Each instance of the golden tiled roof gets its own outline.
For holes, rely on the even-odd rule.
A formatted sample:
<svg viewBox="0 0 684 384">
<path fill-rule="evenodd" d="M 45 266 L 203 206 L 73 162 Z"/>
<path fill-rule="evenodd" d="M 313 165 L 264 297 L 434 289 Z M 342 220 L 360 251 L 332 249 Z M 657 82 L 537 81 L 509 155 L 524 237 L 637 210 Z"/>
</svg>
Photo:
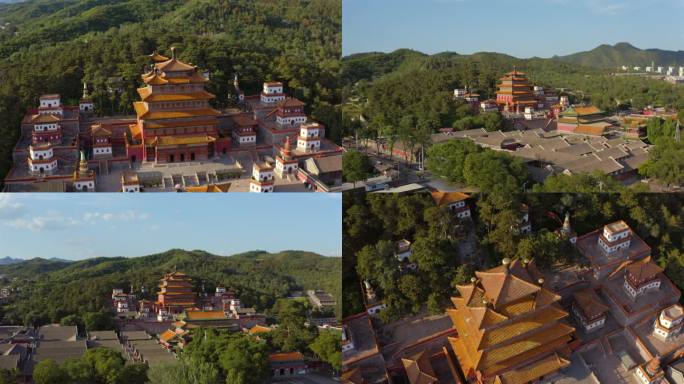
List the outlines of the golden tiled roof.
<svg viewBox="0 0 684 384">
<path fill-rule="evenodd" d="M 173 58 L 166 61 L 155 64 L 155 67 L 163 71 L 167 72 L 188 71 L 194 70 L 197 68 L 185 63 L 175 58 Z"/>
<path fill-rule="evenodd" d="M 207 100 L 213 99 L 216 96 L 206 91 L 197 92 L 195 93 L 181 94 L 159 94 L 143 91 L 149 88 L 142 88 L 137 91 L 141 97 L 143 101 L 152 102 L 180 101 Z"/>
<path fill-rule="evenodd" d="M 514 337 L 516 337 L 542 327 L 547 324 L 560 320 L 568 316 L 567 312 L 554 306 L 550 306 L 532 315 L 490 331 L 485 331 L 484 335 L 481 340 L 479 348 L 483 349 L 495 345 L 502 343 Z"/>
<path fill-rule="evenodd" d="M 153 53 L 148 56 L 153 60 L 153 61 L 158 63 L 160 62 L 164 62 L 169 60 L 169 58 L 160 54 L 159 55 L 157 51 L 154 51 Z"/>
<path fill-rule="evenodd" d="M 52 123 L 58 123 L 60 120 L 60 118 L 52 114 L 36 114 L 38 115 L 34 115 L 31 119 L 31 123 L 37 124 Z"/>
<path fill-rule="evenodd" d="M 219 184 L 211 184 L 203 186 L 190 187 L 186 187 L 185 190 L 186 192 L 203 193 L 201 192 L 210 193 L 224 193 L 229 191 L 231 183 L 221 183 Z"/>
<path fill-rule="evenodd" d="M 436 205 L 441 206 L 453 203 L 453 202 L 462 201 L 468 199 L 470 196 L 464 193 L 458 192 L 444 192 L 436 191 L 431 193 L 433 199 Z"/>
<path fill-rule="evenodd" d="M 190 321 L 205 320 L 221 320 L 226 319 L 226 314 L 222 311 L 202 311 L 186 310 L 186 320 Z"/>
<path fill-rule="evenodd" d="M 189 136 L 158 136 L 155 140 L 157 146 L 167 146 L 186 145 L 203 144 L 207 144 L 216 141 L 214 137 L 206 135 L 191 135 Z"/>
<path fill-rule="evenodd" d="M 271 354 L 268 359 L 272 362 L 281 362 L 300 361 L 304 360 L 304 356 L 299 352 L 290 352 L 286 353 L 279 353 Z"/>
<path fill-rule="evenodd" d="M 501 269 L 494 269 L 483 272 L 476 272 L 476 276 L 480 279 L 480 283 L 484 288 L 486 297 L 493 303 L 495 307 L 529 296 L 539 291 L 540 287 L 506 270 L 505 266 Z M 519 262 L 514 259 L 513 263 Z"/>
<path fill-rule="evenodd" d="M 169 77 L 164 78 L 171 84 L 180 84 L 199 83 L 203 83 L 209 80 L 201 74 L 195 72 L 192 76 Z"/>
<path fill-rule="evenodd" d="M 501 375 L 501 384 L 523 384 L 531 382 L 549 374 L 557 371 L 570 365 L 569 361 L 560 357 L 554 353 L 542 359 L 527 365 L 505 373 L 506 374 Z"/>
<path fill-rule="evenodd" d="M 159 335 L 159 340 L 164 342 L 168 342 L 172 339 L 176 337 L 176 333 L 174 331 L 170 330 L 166 330 L 166 331 Z"/>
<path fill-rule="evenodd" d="M 143 79 L 144 82 L 149 85 L 162 85 L 169 84 L 167 83 L 169 82 L 159 75 L 155 73 L 154 73 L 150 76 L 144 76 Z"/>
<path fill-rule="evenodd" d="M 578 113 L 576 114 L 582 115 L 586 115 L 603 113 L 603 111 L 598 108 L 594 106 L 588 106 L 586 107 L 573 107 L 574 111 Z"/>
<path fill-rule="evenodd" d="M 572 327 L 562 323 L 559 323 L 545 329 L 530 335 L 529 337 L 513 342 L 489 351 L 485 351 L 479 363 L 479 368 L 482 369 L 493 366 L 499 363 L 503 363 L 508 360 L 528 352 L 536 353 L 535 349 L 551 345 L 556 341 L 561 339 L 574 333 L 575 329 Z M 505 365 L 509 365 L 507 362 Z"/>
<path fill-rule="evenodd" d="M 165 120 L 157 121 L 145 121 L 145 128 L 157 129 L 160 128 L 186 127 L 190 127 L 212 125 L 216 125 L 218 120 L 212 119 L 210 120 L 204 120 L 180 121 L 163 121 Z"/>
<path fill-rule="evenodd" d="M 249 329 L 248 333 L 251 334 L 269 333 L 272 329 L 268 327 L 257 325 L 256 325 Z"/>
<path fill-rule="evenodd" d="M 151 120 L 160 119 L 166 119 L 183 118 L 208 116 L 218 116 L 220 112 L 212 108 L 204 108 L 180 110 L 158 111 L 150 111 L 148 105 L 144 102 L 134 102 L 134 108 L 139 119 L 147 119 Z"/>
</svg>

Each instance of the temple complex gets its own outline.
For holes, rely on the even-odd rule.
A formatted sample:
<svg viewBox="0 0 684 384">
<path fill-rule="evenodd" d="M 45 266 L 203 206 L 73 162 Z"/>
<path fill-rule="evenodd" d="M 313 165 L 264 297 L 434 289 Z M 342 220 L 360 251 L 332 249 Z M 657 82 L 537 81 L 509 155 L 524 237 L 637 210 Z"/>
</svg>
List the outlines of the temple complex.
<svg viewBox="0 0 684 384">
<path fill-rule="evenodd" d="M 132 104 L 136 116 L 97 116 L 97 107 L 85 82 L 82 94 L 76 105 L 66 105 L 59 94 L 47 94 L 39 98 L 37 108 L 29 110 L 21 124 L 21 135 L 13 154 L 14 165 L 5 178 L 5 190 L 10 191 L 101 191 L 105 192 L 186 191 L 212 191 L 220 184 L 220 191 L 240 192 L 255 191 L 251 182 L 255 163 L 267 162 L 272 165 L 275 177 L 272 184 L 258 190 L 279 192 L 327 191 L 314 174 L 305 170 L 306 160 L 320 161 L 328 157 L 338 158 L 343 149 L 325 138 L 325 127 L 307 116 L 305 103 L 290 94 L 284 81 L 265 81 L 259 94 L 246 96 L 240 85 L 237 73 L 229 89 L 231 106 L 221 111 L 214 104 L 215 95 L 205 89 L 210 82 L 209 73 L 177 57 L 177 49 L 171 48 L 168 57 L 156 52 L 147 57 L 149 62 L 141 76 L 137 95 L 140 99 Z M 81 152 L 86 155 L 83 163 Z"/>
<path fill-rule="evenodd" d="M 134 103 L 137 120 L 136 124 L 131 125 L 130 142 L 127 146 L 128 158 L 135 157 L 147 162 L 168 163 L 206 160 L 214 156 L 215 152 L 225 153 L 230 147 L 230 138 L 221 136 L 218 131 L 218 116 L 220 112 L 212 108 L 209 103 L 215 96 L 205 90 L 205 83 L 209 80 L 201 74 L 196 66 L 192 66 L 177 59 L 175 49 L 171 48 L 173 57 L 169 58 L 156 54 L 151 57 L 154 63 L 149 72 L 142 74 L 142 80 L 146 86 L 137 90 L 142 100 Z"/>
<path fill-rule="evenodd" d="M 159 319 L 169 318 L 182 313 L 187 309 L 195 308 L 197 304 L 197 298 L 192 286 L 190 278 L 183 273 L 179 272 L 167 273 L 160 281 L 156 305 L 157 305 L 157 315 Z"/>
<path fill-rule="evenodd" d="M 533 262 L 505 259 L 503 265 L 487 271 L 477 272 L 471 284 L 457 286 L 460 296 L 451 298 L 455 308 L 447 311 L 459 335 L 449 339 L 467 380 L 473 383 L 527 383 L 551 374 L 569 365 L 569 343 L 573 341 L 575 329 L 563 321 L 569 314 L 559 306 L 560 297 L 548 288 Z"/>
<path fill-rule="evenodd" d="M 613 125 L 606 120 L 606 113 L 594 106 L 573 106 L 561 111 L 557 121 L 557 127 L 558 131 L 563 132 L 601 136 Z"/>
<path fill-rule="evenodd" d="M 539 103 L 533 91 L 533 89 L 525 73 L 520 72 L 515 69 L 501 78 L 496 95 L 496 101 L 504 110 L 518 113 L 524 111 L 526 107 L 537 107 Z"/>
</svg>

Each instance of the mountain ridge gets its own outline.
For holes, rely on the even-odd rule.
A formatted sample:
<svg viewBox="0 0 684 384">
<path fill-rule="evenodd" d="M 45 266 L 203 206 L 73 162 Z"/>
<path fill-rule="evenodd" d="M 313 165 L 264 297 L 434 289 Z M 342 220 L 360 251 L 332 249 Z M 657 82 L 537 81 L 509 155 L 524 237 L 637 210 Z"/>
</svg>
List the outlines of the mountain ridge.
<svg viewBox="0 0 684 384">
<path fill-rule="evenodd" d="M 615 68 L 623 65 L 628 66 L 650 66 L 652 62 L 657 66 L 684 66 L 684 51 L 680 50 L 676 51 L 666 50 L 654 48 L 645 49 L 641 49 L 627 42 L 620 42 L 613 45 L 605 44 L 600 45 L 591 50 L 579 52 L 573 54 L 561 56 L 553 56 L 552 59 L 558 60 L 580 65 L 603 68 Z"/>
<path fill-rule="evenodd" d="M 418 62 L 430 59 L 487 58 L 497 58 L 514 59 L 523 61 L 538 60 L 550 60 L 601 69 L 616 68 L 623 65 L 630 66 L 650 66 L 651 62 L 663 66 L 676 65 L 684 66 L 684 50 L 673 51 L 655 48 L 641 49 L 627 42 L 620 42 L 613 45 L 607 44 L 602 44 L 590 50 L 578 52 L 567 55 L 557 55 L 547 58 L 540 57 L 520 58 L 504 53 L 483 51 L 470 54 L 460 54 L 456 52 L 448 51 L 440 52 L 430 55 L 416 50 L 404 48 L 395 50 L 391 52 L 379 52 L 379 51 L 356 53 L 343 57 L 344 62 L 370 61 L 382 64 L 383 72 L 376 74 L 380 76 L 407 66 L 414 65 Z"/>
</svg>

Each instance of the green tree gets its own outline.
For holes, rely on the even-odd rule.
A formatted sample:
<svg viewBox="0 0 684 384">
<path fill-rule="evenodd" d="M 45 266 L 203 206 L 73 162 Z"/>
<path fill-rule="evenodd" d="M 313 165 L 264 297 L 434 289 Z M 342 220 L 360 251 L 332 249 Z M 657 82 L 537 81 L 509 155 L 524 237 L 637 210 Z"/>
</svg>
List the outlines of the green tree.
<svg viewBox="0 0 684 384">
<path fill-rule="evenodd" d="M 455 183 L 465 183 L 466 181 L 463 172 L 466 157 L 470 154 L 479 152 L 480 148 L 470 140 L 452 140 L 447 142 L 434 145 L 427 150 L 426 161 L 426 166 L 433 175 L 444 178 Z"/>
<path fill-rule="evenodd" d="M 84 314 L 83 319 L 85 326 L 88 331 L 113 330 L 115 325 L 114 324 L 113 318 L 112 314 L 108 311 L 103 309 L 103 310 L 96 312 L 90 312 Z"/>
<path fill-rule="evenodd" d="M 16 369 L 0 369 L 0 384 L 16 384 L 19 379 L 21 375 L 21 373 Z"/>
<path fill-rule="evenodd" d="M 53 359 L 47 359 L 39 362 L 35 367 L 33 373 L 33 379 L 36 384 L 69 384 L 70 382 L 68 375 Z"/>
<path fill-rule="evenodd" d="M 226 374 L 226 384 L 259 384 L 265 381 L 270 375 L 269 354 L 268 347 L 263 343 L 249 337 L 237 337 L 229 344 L 221 354 L 219 358 L 221 368 Z"/>
<path fill-rule="evenodd" d="M 288 352 L 291 351 L 297 351 L 304 352 L 309 344 L 316 337 L 315 328 L 306 325 L 307 321 L 307 307 L 300 301 L 285 299 L 279 299 L 274 308 L 278 322 L 278 326 L 271 333 L 272 341 L 280 350 Z"/>
<path fill-rule="evenodd" d="M 681 185 L 684 181 L 684 147 L 684 143 L 663 138 L 657 142 L 655 148 L 649 151 L 649 158 L 647 162 L 640 167 L 639 173 L 648 177 L 652 177 L 668 185 Z"/>
<path fill-rule="evenodd" d="M 322 360 L 330 364 L 336 372 L 341 369 L 341 343 L 340 345 L 341 335 L 339 332 L 331 330 L 322 330 L 317 337 L 308 347 Z"/>
<path fill-rule="evenodd" d="M 356 151 L 347 151 L 343 157 L 343 175 L 346 181 L 353 182 L 355 187 L 356 182 L 364 180 L 368 178 L 370 174 L 371 165 L 369 159 L 366 155 Z"/>
</svg>

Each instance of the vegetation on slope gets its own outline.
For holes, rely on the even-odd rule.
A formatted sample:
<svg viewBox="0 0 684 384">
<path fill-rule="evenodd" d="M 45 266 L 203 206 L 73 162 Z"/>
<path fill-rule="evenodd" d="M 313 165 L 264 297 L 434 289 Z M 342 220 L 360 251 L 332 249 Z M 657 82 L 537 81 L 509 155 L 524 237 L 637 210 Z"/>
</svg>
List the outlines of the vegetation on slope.
<svg viewBox="0 0 684 384">
<path fill-rule="evenodd" d="M 605 44 L 599 46 L 589 51 L 581 52 L 564 56 L 555 56 L 554 59 L 584 66 L 615 69 L 624 65 L 630 67 L 641 66 L 642 70 L 654 63 L 658 66 L 675 66 L 684 65 L 684 51 L 671 51 L 656 49 L 639 49 L 628 43 L 622 42 L 612 46 Z"/>
<path fill-rule="evenodd" d="M 279 299 L 296 290 L 323 289 L 339 298 L 341 294 L 341 283 L 339 277 L 342 260 L 299 251 L 286 251 L 275 254 L 255 252 L 228 257 L 217 256 L 201 251 L 171 250 L 160 254 L 134 258 L 97 258 L 74 262 L 49 261 L 36 259 L 21 263 L 0 267 L 0 274 L 15 287 L 21 289 L 14 300 L 2 307 L 4 324 L 31 324 L 38 325 L 50 322 L 58 322 L 68 315 L 83 315 L 87 313 L 97 313 L 109 307 L 109 296 L 114 287 L 128 289 L 132 285 L 139 296 L 141 287 L 145 287 L 147 298 L 154 298 L 159 279 L 166 273 L 177 270 L 188 274 L 192 279 L 198 293 L 203 287 L 210 293 L 219 284 L 235 291 L 246 306 L 253 306 L 262 311 L 269 311 Z"/>
</svg>

